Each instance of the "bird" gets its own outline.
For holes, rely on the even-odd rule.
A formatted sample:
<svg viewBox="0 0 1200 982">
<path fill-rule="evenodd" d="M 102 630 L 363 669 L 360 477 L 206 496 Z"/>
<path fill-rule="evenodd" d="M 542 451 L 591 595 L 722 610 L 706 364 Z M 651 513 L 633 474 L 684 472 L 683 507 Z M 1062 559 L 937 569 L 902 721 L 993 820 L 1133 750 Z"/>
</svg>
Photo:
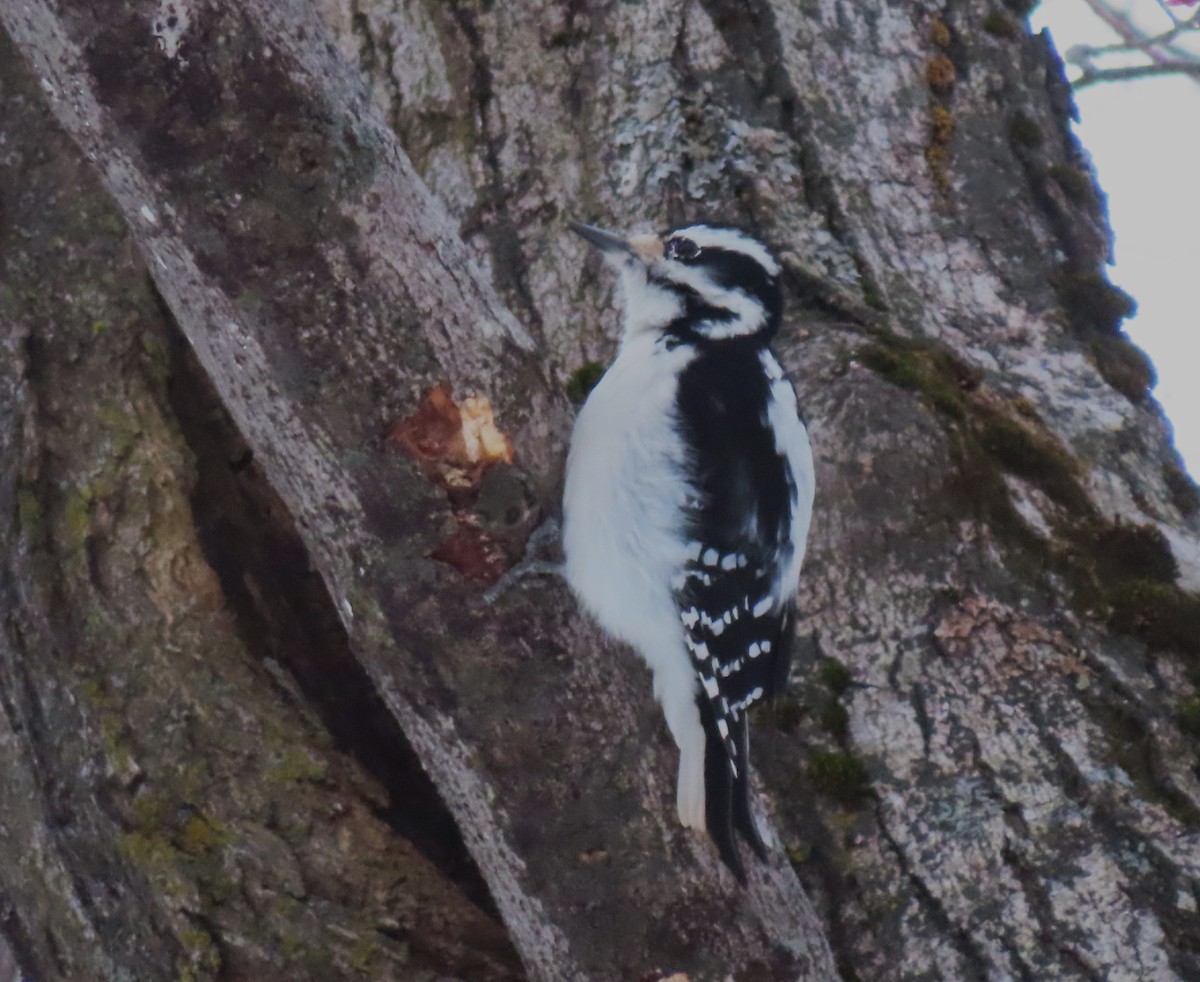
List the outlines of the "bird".
<svg viewBox="0 0 1200 982">
<path fill-rule="evenodd" d="M 737 228 L 696 224 L 664 234 L 623 235 L 575 222 L 570 228 L 599 251 L 618 276 L 624 328 L 615 359 L 589 394 L 576 419 L 568 453 L 563 496 L 563 546 L 565 578 L 582 605 L 610 635 L 634 648 L 652 671 L 653 689 L 680 755 L 676 792 L 677 815 L 683 826 L 708 833 L 724 863 L 741 883 L 746 882 L 734 832 L 765 862 L 768 853 L 750 809 L 748 709 L 781 693 L 787 684 L 796 622 L 796 595 L 813 509 L 815 480 L 812 450 L 793 387 L 770 347 L 782 319 L 781 268 L 764 244 Z"/>
</svg>

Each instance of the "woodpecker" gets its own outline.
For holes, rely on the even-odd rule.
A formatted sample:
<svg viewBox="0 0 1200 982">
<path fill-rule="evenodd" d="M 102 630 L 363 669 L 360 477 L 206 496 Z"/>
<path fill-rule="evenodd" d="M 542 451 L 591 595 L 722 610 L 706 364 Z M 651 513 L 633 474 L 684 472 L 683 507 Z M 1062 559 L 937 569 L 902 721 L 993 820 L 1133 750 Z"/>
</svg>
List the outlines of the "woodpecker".
<svg viewBox="0 0 1200 982">
<path fill-rule="evenodd" d="M 695 225 L 668 234 L 626 237 L 576 222 L 571 229 L 600 251 L 619 274 L 625 328 L 616 359 L 591 392 L 576 421 L 569 452 L 564 494 L 565 576 L 583 605 L 610 634 L 634 647 L 653 672 L 653 688 L 680 753 L 676 810 L 683 826 L 708 832 L 727 866 L 743 883 L 745 875 L 734 840 L 735 829 L 762 860 L 767 853 L 749 806 L 748 709 L 782 691 L 787 682 L 795 624 L 795 597 L 811 516 L 815 482 L 811 449 L 792 386 L 768 346 L 781 321 L 780 267 L 762 244 L 736 229 Z"/>
</svg>

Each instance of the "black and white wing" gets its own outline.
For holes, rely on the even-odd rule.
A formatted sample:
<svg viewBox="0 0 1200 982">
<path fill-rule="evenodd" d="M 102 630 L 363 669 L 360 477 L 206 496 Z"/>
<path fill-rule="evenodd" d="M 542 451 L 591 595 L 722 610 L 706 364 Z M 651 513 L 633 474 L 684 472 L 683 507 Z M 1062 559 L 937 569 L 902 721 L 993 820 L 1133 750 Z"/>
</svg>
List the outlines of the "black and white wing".
<svg viewBox="0 0 1200 982">
<path fill-rule="evenodd" d="M 679 418 L 691 455 L 693 485 L 698 495 L 689 510 L 688 558 L 677 583 L 676 596 L 685 637 L 702 688 L 697 700 L 706 736 L 705 786 L 707 827 L 727 865 L 742 876 L 731 832 L 735 827 L 761 857 L 766 854 L 749 809 L 747 710 L 758 701 L 772 698 L 785 688 L 790 665 L 795 615 L 794 597 L 811 513 L 813 490 L 813 467 L 807 433 L 797 414 L 794 392 L 771 353 L 761 345 L 731 343 L 720 352 L 706 353 L 687 367 L 679 382 Z"/>
</svg>

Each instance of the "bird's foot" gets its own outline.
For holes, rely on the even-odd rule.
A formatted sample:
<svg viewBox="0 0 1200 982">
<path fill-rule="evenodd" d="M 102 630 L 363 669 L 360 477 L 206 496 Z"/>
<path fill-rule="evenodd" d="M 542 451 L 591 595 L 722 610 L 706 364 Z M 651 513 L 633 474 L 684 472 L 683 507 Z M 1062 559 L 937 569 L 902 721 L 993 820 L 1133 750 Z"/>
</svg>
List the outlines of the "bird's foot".
<svg viewBox="0 0 1200 982">
<path fill-rule="evenodd" d="M 507 571 L 476 600 L 476 606 L 490 606 L 521 581 L 532 576 L 555 575 L 564 576 L 564 563 L 545 557 L 557 550 L 561 536 L 560 524 L 555 518 L 548 518 L 534 530 L 527 541 L 522 559 Z"/>
</svg>

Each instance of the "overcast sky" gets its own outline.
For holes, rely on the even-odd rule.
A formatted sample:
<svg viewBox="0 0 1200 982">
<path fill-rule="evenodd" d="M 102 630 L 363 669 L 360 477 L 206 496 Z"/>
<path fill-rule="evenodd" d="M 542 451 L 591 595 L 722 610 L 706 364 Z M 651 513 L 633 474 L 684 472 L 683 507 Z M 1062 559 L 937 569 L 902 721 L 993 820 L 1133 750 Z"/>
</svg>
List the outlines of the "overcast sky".
<svg viewBox="0 0 1200 982">
<path fill-rule="evenodd" d="M 1075 132 L 1092 155 L 1102 189 L 1107 193 L 1117 259 L 1109 277 L 1138 300 L 1139 313 L 1124 325 L 1132 337 L 1152 358 L 1160 378 L 1155 392 L 1175 429 L 1176 443 L 1193 476 L 1200 476 L 1200 188 L 1200 83 L 1177 77 L 1091 85 L 1075 95 L 1082 119 Z M 1061 53 L 1076 44 L 1106 44 L 1116 37 L 1080 0 L 1045 0 L 1030 17 L 1034 30 L 1048 26 Z M 1159 13 L 1156 0 L 1125 0 L 1136 10 L 1145 6 L 1148 17 Z"/>
</svg>

